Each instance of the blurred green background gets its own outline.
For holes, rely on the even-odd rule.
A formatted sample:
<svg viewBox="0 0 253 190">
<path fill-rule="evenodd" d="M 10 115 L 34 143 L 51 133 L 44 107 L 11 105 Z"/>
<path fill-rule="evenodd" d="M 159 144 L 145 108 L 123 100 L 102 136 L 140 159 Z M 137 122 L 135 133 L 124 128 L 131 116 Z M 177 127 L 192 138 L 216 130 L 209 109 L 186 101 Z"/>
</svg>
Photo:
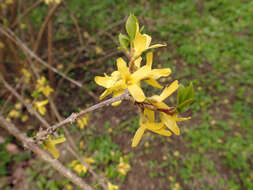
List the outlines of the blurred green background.
<svg viewBox="0 0 253 190">
<path fill-rule="evenodd" d="M 93 168 L 122 190 L 178 190 L 183 189 L 226 190 L 253 189 L 253 100 L 253 0 L 154 0 L 150 1 L 142 0 L 137 1 L 115 0 L 72 0 L 66 1 L 57 9 L 54 17 L 53 50 L 55 58 L 55 67 L 64 71 L 69 68 L 67 75 L 86 84 L 86 89 L 74 88 L 67 82 L 60 86 L 56 101 L 60 111 L 66 117 L 72 112 L 96 102 L 87 94 L 88 90 L 99 96 L 103 89 L 95 84 L 93 78 L 104 73 L 109 73 L 116 68 L 115 63 L 117 56 L 125 56 L 117 52 L 117 36 L 120 32 L 125 34 L 124 23 L 129 13 L 134 13 L 144 28 L 144 32 L 152 36 L 152 43 L 166 43 L 167 47 L 155 50 L 154 61 L 154 67 L 170 67 L 172 71 L 171 79 L 167 79 L 161 82 L 168 83 L 176 79 L 183 84 L 187 84 L 192 80 L 195 88 L 195 102 L 192 107 L 185 115 L 193 118 L 181 124 L 182 135 L 168 138 L 152 134 L 147 134 L 141 144 L 135 149 L 131 149 L 131 140 L 138 126 L 138 114 L 134 106 L 124 103 L 115 108 L 111 107 L 105 108 L 91 114 L 88 126 L 83 131 L 72 124 L 71 131 L 77 140 L 76 145 L 85 144 L 78 149 L 82 155 L 94 157 L 95 161 Z M 11 137 L 0 133 L 3 139 L 0 148 L 0 175 L 1 189 L 46 189 L 50 190 L 67 189 L 79 189 L 63 178 L 59 177 L 56 172 L 28 152 L 15 154 L 6 151 L 6 145 L 11 142 L 18 143 Z M 50 7 L 42 3 L 31 11 L 28 17 L 34 33 L 39 31 Z M 125 175 L 118 173 L 117 168 L 122 155 L 131 166 L 130 171 Z M 21 164 L 25 178 L 21 182 L 14 184 L 9 179 Z M 18 25 L 25 26 L 17 35 L 29 36 L 30 32 L 28 25 L 28 19 L 23 18 Z M 39 56 L 46 58 L 47 49 L 45 40 L 39 50 Z M 60 159 L 68 165 L 70 159 L 63 151 Z M 26 42 L 30 47 L 35 42 L 26 37 Z M 84 174 L 82 178 L 89 180 L 91 174 Z M 177 99 L 169 98 L 169 103 L 173 104 Z M 36 1 L 28 1 L 26 7 L 30 6 Z M 76 29 L 76 23 L 79 27 L 80 37 Z M 96 189 L 100 189 L 99 185 L 94 185 Z M 57 83 L 61 77 L 56 76 Z M 2 105 L 6 100 L 1 100 Z"/>
</svg>

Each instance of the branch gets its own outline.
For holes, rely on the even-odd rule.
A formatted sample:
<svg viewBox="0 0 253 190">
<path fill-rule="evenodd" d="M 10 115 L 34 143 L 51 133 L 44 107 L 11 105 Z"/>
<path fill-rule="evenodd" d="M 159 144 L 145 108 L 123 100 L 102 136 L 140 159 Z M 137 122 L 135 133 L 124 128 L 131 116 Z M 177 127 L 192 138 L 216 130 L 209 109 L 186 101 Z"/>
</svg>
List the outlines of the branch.
<svg viewBox="0 0 253 190">
<path fill-rule="evenodd" d="M 33 58 L 46 67 L 61 76 L 65 79 L 71 82 L 77 86 L 80 87 L 84 86 L 79 82 L 74 80 L 62 73 L 44 61 L 39 57 L 23 43 L 11 30 L 1 25 L 0 26 L 0 32 L 11 40 L 19 46 L 22 50 L 26 52 Z M 7 31 L 11 34 L 9 34 L 5 31 Z"/>
<path fill-rule="evenodd" d="M 14 136 L 21 141 L 24 147 L 29 149 L 31 150 L 41 158 L 48 163 L 62 175 L 69 179 L 71 181 L 82 189 L 85 190 L 93 190 L 93 188 L 86 183 L 82 181 L 82 179 L 75 174 L 70 170 L 63 165 L 56 159 L 51 158 L 48 154 L 34 143 L 24 134 L 16 128 L 13 124 L 6 121 L 2 115 L 0 115 L 0 126 L 5 129 Z"/>
<path fill-rule="evenodd" d="M 10 86 L 0 74 L 0 79 L 3 83 L 6 88 L 26 107 L 28 111 L 31 115 L 35 115 L 43 125 L 47 128 L 51 127 L 50 126 L 47 122 L 39 113 L 34 110 L 31 104 L 26 102 L 22 97 L 21 95 L 17 93 L 15 89 Z"/>
<path fill-rule="evenodd" d="M 69 117 L 62 121 L 50 127 L 45 131 L 38 132 L 38 133 L 35 138 L 37 140 L 39 140 L 45 136 L 46 136 L 53 133 L 59 128 L 69 123 L 73 123 L 74 122 L 79 118 L 83 116 L 88 113 L 103 107 L 106 106 L 110 105 L 115 102 L 123 100 L 128 100 L 130 97 L 128 91 L 125 92 L 125 93 L 117 97 L 111 98 L 107 100 L 103 101 L 88 108 L 78 113 L 72 113 Z"/>
<path fill-rule="evenodd" d="M 81 155 L 79 153 L 76 147 L 73 139 L 70 133 L 66 127 L 65 126 L 63 127 L 65 134 L 65 135 L 67 139 L 67 148 L 70 153 L 78 160 L 79 160 L 82 165 L 84 165 L 93 176 L 100 184 L 105 190 L 108 190 L 107 183 L 106 184 L 106 179 L 104 177 L 100 176 L 94 172 L 94 170 L 83 160 Z M 59 121 L 62 121 L 63 119 L 59 113 L 52 99 L 52 98 L 49 97 L 50 106 L 51 106 L 53 112 L 56 116 Z"/>
</svg>

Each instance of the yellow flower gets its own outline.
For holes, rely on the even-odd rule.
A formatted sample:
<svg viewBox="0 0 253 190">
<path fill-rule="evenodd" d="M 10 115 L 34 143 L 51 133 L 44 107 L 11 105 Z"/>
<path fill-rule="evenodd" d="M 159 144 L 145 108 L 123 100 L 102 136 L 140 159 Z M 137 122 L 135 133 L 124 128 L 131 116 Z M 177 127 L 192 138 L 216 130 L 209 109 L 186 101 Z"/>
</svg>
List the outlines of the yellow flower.
<svg viewBox="0 0 253 190">
<path fill-rule="evenodd" d="M 88 124 L 89 116 L 87 115 L 77 120 L 78 125 L 80 129 L 82 129 Z"/>
<path fill-rule="evenodd" d="M 149 98 L 148 97 L 148 101 L 152 103 L 154 105 L 159 109 L 163 109 L 168 110 L 170 107 L 166 105 L 163 101 L 174 92 L 177 90 L 178 86 L 178 82 L 176 79 L 170 86 L 166 87 L 160 95 L 156 95 Z M 160 112 L 159 110 L 159 115 L 161 120 L 171 131 L 177 135 L 181 134 L 180 133 L 180 131 L 176 122 L 179 121 L 184 121 L 190 119 L 190 117 L 186 118 L 178 118 L 178 114 L 176 113 L 175 113 L 172 115 L 170 115 L 166 113 L 161 110 Z"/>
<path fill-rule="evenodd" d="M 172 116 L 162 112 L 160 112 L 160 117 L 162 121 L 164 121 L 165 124 L 174 134 L 179 135 L 180 135 L 180 131 L 178 126 L 177 123 L 178 122 L 179 122 L 191 119 L 191 117 L 183 118 L 178 118 L 178 114 L 176 113 L 172 115 Z"/>
<path fill-rule="evenodd" d="M 34 105 L 35 109 L 36 109 L 43 115 L 45 115 L 46 110 L 45 105 L 48 104 L 48 100 L 43 100 L 45 101 L 39 101 L 34 103 Z"/>
<path fill-rule="evenodd" d="M 23 105 L 19 102 L 20 103 L 16 103 L 14 106 L 17 110 L 21 110 L 22 106 Z"/>
<path fill-rule="evenodd" d="M 39 87 L 43 86 L 47 84 L 47 81 L 45 77 L 43 75 L 41 78 L 37 80 L 37 87 Z"/>
<path fill-rule="evenodd" d="M 50 135 L 47 140 L 44 143 L 44 148 L 48 150 L 56 159 L 59 157 L 59 153 L 56 147 L 56 144 L 62 143 L 66 141 L 65 137 L 55 138 L 57 139 L 52 139 L 52 138 Z"/>
<path fill-rule="evenodd" d="M 30 81 L 32 75 L 31 74 L 29 71 L 23 68 L 22 67 L 21 71 L 24 76 L 24 82 L 28 84 Z"/>
<path fill-rule="evenodd" d="M 120 80 L 121 78 L 119 71 L 115 71 L 110 75 L 112 76 L 107 76 L 109 75 L 105 74 L 104 73 L 105 77 L 97 76 L 95 77 L 95 81 L 98 85 L 102 86 L 107 89 L 100 95 L 100 100 L 101 100 L 105 97 L 112 93 L 114 93 L 114 96 L 118 95 L 119 93 L 123 93 L 123 92 L 125 88 L 121 88 L 124 81 Z"/>
<path fill-rule="evenodd" d="M 126 164 L 121 156 L 120 161 L 120 162 L 118 166 L 117 171 L 123 175 L 126 175 L 127 173 L 131 168 L 131 167 L 127 162 Z"/>
<path fill-rule="evenodd" d="M 148 109 L 144 109 L 144 113 L 140 118 L 140 126 L 136 132 L 133 139 L 132 143 L 132 147 L 136 147 L 139 143 L 143 135 L 146 130 L 149 130 L 155 133 L 165 136 L 171 136 L 171 132 L 167 130 L 166 131 L 166 127 L 163 121 L 161 122 L 155 122 L 155 116 L 154 111 Z"/>
<path fill-rule="evenodd" d="M 74 171 L 75 171 L 79 174 L 84 173 L 84 175 L 87 171 L 87 168 L 78 161 L 79 160 L 75 160 L 70 163 L 70 167 L 74 169 Z M 90 166 L 92 166 L 90 165 L 96 161 L 92 158 L 90 157 L 89 157 L 87 158 L 83 158 L 83 161 L 89 165 Z"/>
<path fill-rule="evenodd" d="M 136 58 L 140 56 L 143 52 L 149 49 L 161 47 L 165 46 L 167 45 L 161 44 L 157 44 L 150 46 L 151 41 L 152 39 L 149 35 L 145 34 L 141 34 L 139 30 L 139 25 L 137 21 L 136 24 L 136 33 L 135 37 L 133 41 L 133 50 L 134 52 L 133 57 Z"/>
<path fill-rule="evenodd" d="M 116 185 L 114 185 L 109 182 L 108 183 L 108 190 L 118 190 L 118 186 Z"/>
<path fill-rule="evenodd" d="M 42 86 L 39 90 L 38 88 L 38 91 L 41 92 L 47 97 L 51 94 L 52 91 L 53 93 L 53 89 L 48 85 L 47 85 L 43 87 Z"/>
<path fill-rule="evenodd" d="M 79 174 L 84 173 L 84 175 L 87 171 L 87 168 L 80 163 L 79 161 L 75 160 L 71 162 L 70 167 L 72 167 L 74 171 L 78 173 Z"/>
<path fill-rule="evenodd" d="M 126 64 L 126 63 L 122 58 L 118 58 L 117 61 L 117 67 L 119 72 L 120 72 L 122 79 L 124 83 L 121 88 L 127 88 L 129 92 L 137 102 L 142 102 L 146 99 L 145 95 L 140 86 L 140 81 L 143 80 L 148 81 L 148 83 L 153 85 L 154 86 L 158 86 L 160 87 L 158 83 L 158 85 L 151 82 L 149 81 L 154 81 L 159 78 L 163 76 L 168 76 L 171 72 L 170 68 L 166 69 L 153 69 L 152 71 L 152 53 L 148 55 L 147 63 L 145 66 L 141 67 L 136 71 L 132 74 L 130 73 L 129 69 Z"/>
<path fill-rule="evenodd" d="M 21 119 L 22 122 L 26 122 L 28 120 L 28 116 L 27 115 L 23 115 Z"/>
<path fill-rule="evenodd" d="M 123 93 L 125 89 L 129 89 L 128 90 L 135 100 L 139 102 L 143 102 L 146 98 L 145 95 L 140 86 L 140 81 L 144 80 L 145 81 L 149 84 L 153 86 L 161 88 L 162 87 L 156 80 L 161 77 L 166 76 L 168 76 L 171 72 L 170 68 L 164 69 L 152 69 L 152 62 L 153 54 L 148 52 L 147 57 L 147 62 L 145 66 L 140 67 L 140 65 L 141 59 L 137 59 L 134 63 L 138 69 L 133 73 L 131 75 L 129 68 L 128 68 L 126 63 L 122 58 L 118 58 L 117 61 L 117 65 L 118 71 L 115 71 L 109 76 L 105 74 L 105 77 L 96 76 L 95 78 L 95 82 L 101 86 L 107 88 L 104 92 L 100 97 L 100 99 L 102 99 L 106 96 L 112 93 L 113 93 L 113 97 L 117 97 Z M 115 103 L 112 105 L 117 105 L 121 102 L 120 101 Z"/>
<path fill-rule="evenodd" d="M 39 91 L 37 92 L 42 92 L 47 98 L 51 93 L 52 91 L 53 93 L 53 89 L 48 85 L 47 86 L 47 81 L 45 77 L 44 76 L 42 77 L 41 78 L 37 80 L 36 89 Z"/>
<path fill-rule="evenodd" d="M 10 111 L 8 115 L 8 117 L 17 118 L 20 116 L 20 112 L 14 109 Z"/>
<path fill-rule="evenodd" d="M 58 4 L 62 1 L 60 0 L 44 0 L 47 5 L 51 3 L 54 3 Z"/>
</svg>

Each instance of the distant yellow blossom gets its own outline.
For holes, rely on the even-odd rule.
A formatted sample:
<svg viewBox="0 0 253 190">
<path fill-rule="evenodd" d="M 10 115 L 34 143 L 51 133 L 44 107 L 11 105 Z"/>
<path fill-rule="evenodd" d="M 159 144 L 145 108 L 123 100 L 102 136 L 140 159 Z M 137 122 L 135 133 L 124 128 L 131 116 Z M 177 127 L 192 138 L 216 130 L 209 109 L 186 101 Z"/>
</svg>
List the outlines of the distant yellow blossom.
<svg viewBox="0 0 253 190">
<path fill-rule="evenodd" d="M 70 167 L 79 174 L 84 173 L 84 175 L 87 171 L 87 168 L 83 165 L 79 162 L 81 161 L 75 160 L 74 160 L 70 163 Z M 90 166 L 92 166 L 90 165 L 96 161 L 92 158 L 90 157 L 85 158 L 87 157 L 83 158 L 83 161 L 89 165 Z"/>
<path fill-rule="evenodd" d="M 88 124 L 89 116 L 87 115 L 77 120 L 78 125 L 80 129 L 82 129 Z"/>
<path fill-rule="evenodd" d="M 23 115 L 21 119 L 22 122 L 26 122 L 28 120 L 28 116 L 27 115 Z"/>
<path fill-rule="evenodd" d="M 126 175 L 127 173 L 131 168 L 131 167 L 128 163 L 124 162 L 123 158 L 121 156 L 120 161 L 120 162 L 117 168 L 117 171 L 123 175 Z"/>
<path fill-rule="evenodd" d="M 45 105 L 48 104 L 48 100 L 43 100 L 45 101 L 38 101 L 34 103 L 34 105 L 35 109 L 36 109 L 43 115 L 45 115 L 46 110 Z"/>
<path fill-rule="evenodd" d="M 10 117 L 14 118 L 18 118 L 20 116 L 20 112 L 14 109 L 10 111 L 8 115 Z"/>
<path fill-rule="evenodd" d="M 22 104 L 19 102 L 14 105 L 15 109 L 20 110 L 22 108 Z"/>
<path fill-rule="evenodd" d="M 0 41 L 0 49 L 4 48 L 4 44 Z"/>
<path fill-rule="evenodd" d="M 47 98 L 53 91 L 53 90 L 47 83 L 47 81 L 45 77 L 44 76 L 42 77 L 41 78 L 37 80 L 36 88 L 38 92 L 42 92 Z"/>
<path fill-rule="evenodd" d="M 108 190 L 118 190 L 118 186 L 116 185 L 114 185 L 109 182 L 108 183 Z"/>
<path fill-rule="evenodd" d="M 56 147 L 56 144 L 58 144 L 62 143 L 66 141 L 65 137 L 55 138 L 57 139 L 52 139 L 52 138 L 50 135 L 47 140 L 44 143 L 44 148 L 50 152 L 54 157 L 55 158 L 57 159 L 59 157 L 59 153 Z"/>
<path fill-rule="evenodd" d="M 57 4 L 61 3 L 61 0 L 44 0 L 47 5 L 51 3 L 56 3 Z"/>
<path fill-rule="evenodd" d="M 32 75 L 27 69 L 23 68 L 22 67 L 21 72 L 24 76 L 24 82 L 28 84 L 29 84 L 29 83 L 31 79 Z"/>
</svg>

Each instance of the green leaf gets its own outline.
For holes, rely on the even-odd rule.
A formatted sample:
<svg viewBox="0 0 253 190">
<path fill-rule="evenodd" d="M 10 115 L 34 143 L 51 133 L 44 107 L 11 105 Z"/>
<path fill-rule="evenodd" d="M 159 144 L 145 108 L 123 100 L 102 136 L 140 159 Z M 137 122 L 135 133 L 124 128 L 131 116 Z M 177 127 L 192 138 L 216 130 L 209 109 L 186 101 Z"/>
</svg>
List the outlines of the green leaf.
<svg viewBox="0 0 253 190">
<path fill-rule="evenodd" d="M 136 17 L 132 14 L 131 13 L 126 22 L 126 30 L 130 38 L 130 40 L 133 40 L 135 38 L 136 30 L 136 25 L 137 21 Z"/>
<path fill-rule="evenodd" d="M 189 105 L 195 101 L 193 100 L 195 99 L 192 98 L 188 99 L 176 107 L 176 108 L 179 113 L 183 111 L 183 109 L 187 107 Z"/>
<path fill-rule="evenodd" d="M 35 90 L 34 92 L 33 90 L 32 97 L 35 98 L 39 97 L 40 93 L 41 92 L 39 92 Z"/>
<path fill-rule="evenodd" d="M 128 49 L 129 43 L 129 38 L 127 36 L 120 33 L 118 37 L 119 38 L 120 46 L 124 49 Z"/>
<path fill-rule="evenodd" d="M 180 84 L 177 92 L 177 104 L 180 105 L 183 101 L 183 96 L 185 88 L 184 85 Z"/>
<path fill-rule="evenodd" d="M 193 98 L 194 94 L 194 89 L 193 88 L 192 81 L 188 87 L 187 86 L 183 94 L 183 101 L 187 100 L 188 99 Z"/>
</svg>

